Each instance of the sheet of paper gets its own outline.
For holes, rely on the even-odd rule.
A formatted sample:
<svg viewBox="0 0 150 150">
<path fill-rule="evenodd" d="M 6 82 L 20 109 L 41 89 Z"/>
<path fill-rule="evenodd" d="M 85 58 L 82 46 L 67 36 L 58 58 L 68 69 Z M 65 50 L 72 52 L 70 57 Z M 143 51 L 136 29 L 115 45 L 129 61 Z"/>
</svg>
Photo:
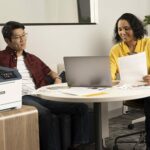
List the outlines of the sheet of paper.
<svg viewBox="0 0 150 150">
<path fill-rule="evenodd" d="M 62 89 L 58 91 L 61 92 L 65 94 L 67 94 L 79 96 L 91 96 L 98 95 L 99 93 L 99 95 L 103 93 L 103 89 L 102 88 L 100 89 L 94 89 L 83 87 L 72 87 L 68 89 Z"/>
<path fill-rule="evenodd" d="M 128 56 L 122 57 L 119 58 L 118 61 L 119 66 L 120 78 L 121 83 L 128 83 L 133 84 L 138 82 L 143 81 L 143 78 L 146 74 L 147 76 L 147 67 L 146 56 L 145 52 L 142 52 L 140 53 Z"/>
</svg>

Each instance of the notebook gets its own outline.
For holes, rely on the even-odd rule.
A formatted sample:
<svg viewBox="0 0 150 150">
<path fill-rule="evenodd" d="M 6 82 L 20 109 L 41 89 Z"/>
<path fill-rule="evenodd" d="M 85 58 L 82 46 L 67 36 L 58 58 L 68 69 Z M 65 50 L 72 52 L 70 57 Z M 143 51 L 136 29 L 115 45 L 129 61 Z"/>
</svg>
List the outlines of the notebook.
<svg viewBox="0 0 150 150">
<path fill-rule="evenodd" d="M 108 87 L 112 86 L 112 83 L 110 69 L 110 61 L 108 56 L 82 56 L 78 57 L 64 57 L 64 63 L 66 75 L 66 79 L 68 84 L 68 86 L 73 87 Z"/>
</svg>

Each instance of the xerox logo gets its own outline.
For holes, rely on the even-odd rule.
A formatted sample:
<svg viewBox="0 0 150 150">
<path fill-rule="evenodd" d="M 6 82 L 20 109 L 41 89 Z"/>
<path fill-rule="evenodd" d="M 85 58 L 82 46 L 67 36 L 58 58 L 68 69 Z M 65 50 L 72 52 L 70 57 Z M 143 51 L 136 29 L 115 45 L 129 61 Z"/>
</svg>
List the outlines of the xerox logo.
<svg viewBox="0 0 150 150">
<path fill-rule="evenodd" d="M 0 91 L 0 95 L 5 94 L 7 92 L 3 91 Z"/>
</svg>

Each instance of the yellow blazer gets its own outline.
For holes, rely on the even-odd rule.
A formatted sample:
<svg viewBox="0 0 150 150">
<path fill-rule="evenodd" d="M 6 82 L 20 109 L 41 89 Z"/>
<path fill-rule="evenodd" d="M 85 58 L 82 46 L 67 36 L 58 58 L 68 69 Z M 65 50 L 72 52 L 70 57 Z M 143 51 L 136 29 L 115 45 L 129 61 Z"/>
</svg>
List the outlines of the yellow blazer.
<svg viewBox="0 0 150 150">
<path fill-rule="evenodd" d="M 117 75 L 119 72 L 118 62 L 118 58 L 121 57 L 129 55 L 130 51 L 128 47 L 124 42 L 121 42 L 116 44 L 111 48 L 110 53 L 110 57 L 111 73 L 112 79 L 115 80 Z M 147 64 L 148 73 L 150 73 L 150 38 L 146 37 L 148 38 L 144 38 L 137 41 L 137 44 L 135 50 L 136 53 L 144 52 L 144 50 L 146 54 Z"/>
</svg>

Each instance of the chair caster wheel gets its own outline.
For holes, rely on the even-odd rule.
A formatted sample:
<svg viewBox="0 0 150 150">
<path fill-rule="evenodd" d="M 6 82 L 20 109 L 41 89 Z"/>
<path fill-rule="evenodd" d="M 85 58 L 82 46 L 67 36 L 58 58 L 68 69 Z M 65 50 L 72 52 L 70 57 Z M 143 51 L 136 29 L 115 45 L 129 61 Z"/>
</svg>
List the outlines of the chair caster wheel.
<svg viewBox="0 0 150 150">
<path fill-rule="evenodd" d="M 114 145 L 113 148 L 113 150 L 119 150 L 117 145 Z"/>
<path fill-rule="evenodd" d="M 132 130 L 134 128 L 134 124 L 129 124 L 128 127 L 128 129 Z"/>
</svg>

